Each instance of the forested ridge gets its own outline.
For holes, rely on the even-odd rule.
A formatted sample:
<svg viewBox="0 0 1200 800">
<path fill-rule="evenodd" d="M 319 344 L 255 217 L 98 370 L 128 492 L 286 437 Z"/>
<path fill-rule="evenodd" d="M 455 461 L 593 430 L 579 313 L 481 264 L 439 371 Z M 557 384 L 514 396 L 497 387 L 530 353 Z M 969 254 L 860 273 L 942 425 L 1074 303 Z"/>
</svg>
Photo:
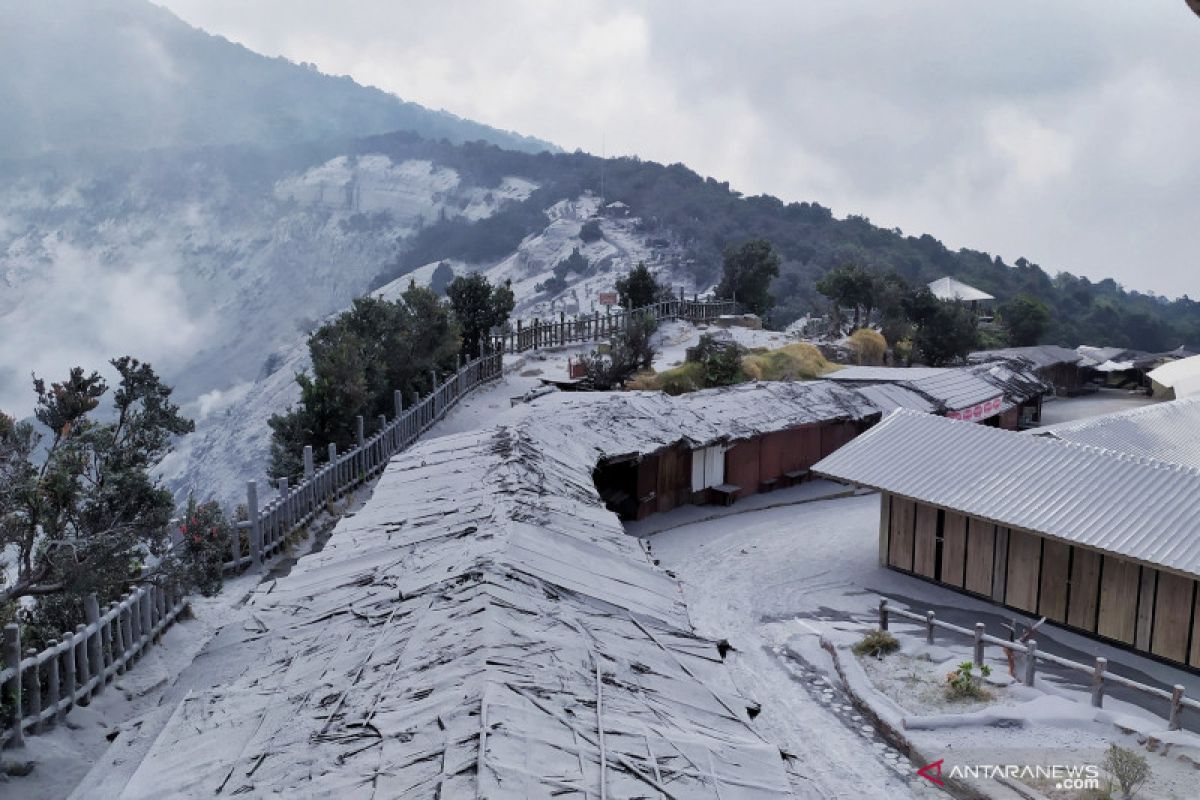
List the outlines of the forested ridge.
<svg viewBox="0 0 1200 800">
<path fill-rule="evenodd" d="M 950 275 L 995 295 L 1000 303 L 1026 293 L 1048 304 L 1052 315 L 1041 340 L 1071 346 L 1083 343 L 1161 351 L 1184 345 L 1200 347 L 1200 305 L 1186 297 L 1172 299 L 1125 289 L 1111 279 L 1095 281 L 1018 258 L 1013 265 L 982 251 L 950 250 L 931 234 L 911 235 L 877 226 L 859 215 L 839 219 L 817 202 L 784 202 L 772 196 L 743 196 L 723 182 L 701 176 L 681 164 L 663 165 L 630 157 L 603 160 L 605 200 L 626 202 L 648 232 L 683 246 L 703 283 L 718 281 L 723 248 L 753 238 L 767 238 L 783 258 L 781 273 L 771 289 L 777 300 L 772 322 L 782 325 L 804 314 L 826 310 L 828 301 L 816 291 L 814 283 L 831 268 L 849 263 L 882 273 L 895 271 L 914 285 Z M 557 201 L 600 189 L 602 159 L 581 153 L 516 153 L 478 142 L 459 145 L 427 141 L 406 133 L 362 139 L 354 145 L 359 152 L 382 152 L 394 158 L 431 158 L 489 185 L 510 174 L 534 179 L 540 187 L 524 202 L 510 204 L 491 218 L 475 222 L 459 219 L 433 221 L 381 276 L 380 281 L 440 258 L 456 258 L 475 263 L 499 258 L 514 250 L 524 237 L 546 225 L 544 210 Z"/>
</svg>

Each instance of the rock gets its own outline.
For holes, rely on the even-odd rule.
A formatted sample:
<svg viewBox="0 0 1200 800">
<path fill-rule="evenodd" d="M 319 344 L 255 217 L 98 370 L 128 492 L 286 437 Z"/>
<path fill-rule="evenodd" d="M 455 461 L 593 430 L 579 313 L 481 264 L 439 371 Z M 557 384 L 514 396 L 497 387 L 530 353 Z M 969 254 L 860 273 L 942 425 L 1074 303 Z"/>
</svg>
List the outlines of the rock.
<svg viewBox="0 0 1200 800">
<path fill-rule="evenodd" d="M 1150 752 L 1157 752 L 1161 744 L 1161 740 L 1151 735 L 1146 742 L 1146 749 Z"/>
<path fill-rule="evenodd" d="M 36 761 L 30 760 L 28 761 L 10 761 L 0 762 L 0 772 L 10 777 L 25 777 L 32 773 L 37 763 Z"/>
</svg>

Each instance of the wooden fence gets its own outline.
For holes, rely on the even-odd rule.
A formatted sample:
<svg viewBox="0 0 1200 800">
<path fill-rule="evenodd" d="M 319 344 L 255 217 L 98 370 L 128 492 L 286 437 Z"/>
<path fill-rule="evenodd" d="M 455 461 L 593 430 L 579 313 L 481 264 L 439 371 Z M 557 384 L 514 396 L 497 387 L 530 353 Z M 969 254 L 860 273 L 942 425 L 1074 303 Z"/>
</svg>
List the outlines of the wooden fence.
<svg viewBox="0 0 1200 800">
<path fill-rule="evenodd" d="M 94 593 L 85 599 L 86 625 L 81 624 L 40 652 L 30 650 L 22 656 L 19 625 L 9 623 L 4 630 L 4 668 L 0 672 L 0 684 L 5 687 L 3 728 L 0 732 L 0 746 L 10 743 L 21 746 L 26 730 L 36 734 L 58 721 L 78 702 L 85 704 L 104 690 L 106 683 L 129 669 L 176 618 L 187 603 L 181 594 L 169 588 L 148 584 L 126 594 L 102 613 Z"/>
<path fill-rule="evenodd" d="M 328 444 L 326 463 L 315 469 L 312 447 L 306 447 L 303 455 L 304 477 L 296 486 L 290 486 L 286 478 L 279 478 L 276 495 L 261 506 L 256 481 L 247 484 L 247 519 L 235 526 L 230 542 L 230 555 L 224 566 L 227 572 L 251 565 L 256 568 L 282 551 L 290 535 L 306 525 L 331 502 L 382 471 L 392 456 L 410 446 L 425 431 L 444 416 L 466 394 L 481 384 L 498 379 L 502 373 L 502 353 L 494 352 L 472 360 L 459 368 L 449 379 L 439 384 L 434 376 L 435 390 L 408 409 L 404 409 L 402 392 L 394 391 L 395 416 L 389 421 L 381 414 L 377 419 L 374 433 L 368 438 L 364 433 L 365 424 L 362 417 L 356 417 L 357 445 L 344 454 L 339 454 L 334 444 Z"/>
<path fill-rule="evenodd" d="M 22 655 L 19 625 L 5 625 L 3 660 L 0 683 L 4 690 L 0 714 L 0 745 L 22 745 L 25 732 L 38 733 L 59 721 L 77 703 L 87 704 L 107 683 L 133 666 L 148 646 L 157 641 L 187 604 L 182 594 L 170 588 L 149 583 L 122 597 L 101 613 L 95 594 L 85 599 L 86 625 L 80 625 L 40 652 L 30 650 Z M 248 520 L 234 526 L 225 571 L 234 571 L 250 564 L 257 568 L 282 551 L 289 536 L 303 527 L 334 500 L 383 470 L 391 457 L 409 446 L 473 389 L 502 376 L 502 353 L 497 352 L 466 362 L 443 383 L 433 376 L 434 391 L 405 410 L 401 392 L 394 392 L 395 415 L 390 421 L 381 415 L 373 435 L 365 437 L 363 418 L 356 418 L 358 446 L 341 455 L 330 443 L 327 463 L 315 469 L 311 446 L 304 449 L 304 478 L 293 488 L 280 478 L 277 495 L 260 508 L 256 481 L 248 482 Z"/>
<path fill-rule="evenodd" d="M 560 313 L 558 320 L 534 320 L 528 324 L 518 319 L 514 330 L 505 335 L 493 337 L 492 349 L 499 352 L 516 353 L 539 348 L 607 339 L 628 326 L 631 320 L 648 314 L 658 321 L 682 319 L 693 322 L 711 322 L 721 316 L 738 313 L 738 304 L 731 300 L 686 300 L 681 292 L 680 297 L 661 301 L 651 305 L 627 311 L 585 314 L 568 318 L 565 313 Z"/>
<path fill-rule="evenodd" d="M 990 644 L 1023 655 L 1024 662 L 1021 681 L 1030 686 L 1034 685 L 1038 659 L 1091 676 L 1091 704 L 1096 707 L 1102 707 L 1106 685 L 1111 684 L 1123 686 L 1169 702 L 1167 717 L 1169 730 L 1179 730 L 1182 726 L 1182 712 L 1184 707 L 1200 711 L 1200 702 L 1183 696 L 1185 687 L 1176 683 L 1169 691 L 1108 672 L 1108 660 L 1099 656 L 1091 666 L 1040 651 L 1035 640 L 1030 639 L 1024 643 L 1002 639 L 985 633 L 985 623 L 979 621 L 972 630 L 938 620 L 932 610 L 923 615 L 890 606 L 888 598 L 881 598 L 878 607 L 880 630 L 888 630 L 890 615 L 899 616 L 925 625 L 927 643 L 934 644 L 936 628 L 973 638 L 973 664 L 982 665 L 986 646 Z"/>
</svg>

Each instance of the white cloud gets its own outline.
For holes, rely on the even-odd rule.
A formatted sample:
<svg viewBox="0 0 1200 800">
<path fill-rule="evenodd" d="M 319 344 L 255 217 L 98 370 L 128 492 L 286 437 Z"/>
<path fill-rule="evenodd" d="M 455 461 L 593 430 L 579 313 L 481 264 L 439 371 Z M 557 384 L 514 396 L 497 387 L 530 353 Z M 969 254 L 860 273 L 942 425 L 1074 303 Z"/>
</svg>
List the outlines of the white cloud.
<svg viewBox="0 0 1200 800">
<path fill-rule="evenodd" d="M 165 4 L 191 22 L 260 51 L 317 63 L 325 72 L 346 73 L 416 102 L 574 147 L 670 162 L 679 161 L 748 193 L 769 192 L 788 200 L 814 200 L 912 232 L 930 232 L 953 246 L 974 246 L 1012 259 L 1024 255 L 1042 264 L 1171 294 L 1200 294 L 1200 275 L 1190 260 L 1200 242 L 1191 199 L 1200 191 L 1200 153 L 1190 141 L 1200 121 L 1192 84 L 1200 69 L 1200 23 L 1179 0 L 1113 4 L 1068 0 L 1052 4 L 1028 0 L 986 5 L 929 0 L 853 0 L 815 5 L 776 0 L 747 4 L 697 2 L 684 5 L 631 0 L 592 4 L 530 0 L 420 4 L 365 0 L 347 5 L 305 0 L 166 0 Z"/>
</svg>

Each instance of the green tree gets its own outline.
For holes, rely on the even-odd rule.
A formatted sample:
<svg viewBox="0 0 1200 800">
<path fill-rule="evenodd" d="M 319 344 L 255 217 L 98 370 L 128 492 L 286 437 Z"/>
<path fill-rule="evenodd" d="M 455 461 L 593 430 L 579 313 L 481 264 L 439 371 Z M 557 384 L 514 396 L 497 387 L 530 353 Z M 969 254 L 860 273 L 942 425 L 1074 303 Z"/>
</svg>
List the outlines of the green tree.
<svg viewBox="0 0 1200 800">
<path fill-rule="evenodd" d="M 589 220 L 582 225 L 579 235 L 580 240 L 587 244 L 603 238 L 603 233 L 600 224 L 598 220 Z"/>
<path fill-rule="evenodd" d="M 665 290 L 656 280 L 644 262 L 640 262 L 628 274 L 616 280 L 615 285 L 621 306 L 627 309 L 643 308 L 652 304 L 662 295 Z"/>
<path fill-rule="evenodd" d="M 1038 344 L 1050 321 L 1050 309 L 1044 302 L 1030 295 L 1023 293 L 1000 306 L 999 311 L 1004 324 L 1008 331 L 1010 344 L 1014 346 L 1029 346 Z"/>
<path fill-rule="evenodd" d="M 828 271 L 816 284 L 816 289 L 832 301 L 835 319 L 840 323 L 842 307 L 851 307 L 854 311 L 853 330 L 858 329 L 863 324 L 869 324 L 871 314 L 876 304 L 876 296 L 879 280 L 875 275 L 856 265 L 845 264 Z"/>
<path fill-rule="evenodd" d="M 939 300 L 923 286 L 909 300 L 910 317 L 917 327 L 914 342 L 924 362 L 930 366 L 943 366 L 963 359 L 978 346 L 977 318 L 969 309 L 956 303 L 946 303 Z"/>
<path fill-rule="evenodd" d="M 110 361 L 119 375 L 110 406 L 98 420 L 93 416 L 110 387 L 99 374 L 74 367 L 64 382 L 49 384 L 35 377 L 35 418 L 49 430 L 47 443 L 32 427 L 0 414 L 0 547 L 15 555 L 15 580 L 0 590 L 0 602 L 38 598 L 22 612 L 26 621 L 58 633 L 82 619 L 82 598 L 93 591 L 107 602 L 122 592 L 135 580 L 185 580 L 186 558 L 172 547 L 168 526 L 174 509 L 173 497 L 149 472 L 169 451 L 174 439 L 195 429 L 170 399 L 172 391 L 148 365 L 128 356 Z M 152 562 L 158 566 L 142 576 L 141 567 Z"/>
<path fill-rule="evenodd" d="M 441 261 L 437 266 L 431 276 L 429 285 L 431 290 L 440 295 L 444 295 L 448 286 L 455 277 L 454 271 L 447 262 Z"/>
<path fill-rule="evenodd" d="M 276 476 L 300 477 L 302 466 L 300 459 L 304 445 L 311 445 L 319 458 L 329 442 L 343 450 L 355 445 L 355 417 L 361 415 L 367 420 L 393 413 L 393 390 L 400 390 L 407 399 L 414 394 L 428 394 L 434 386 L 431 369 L 444 375 L 455 368 L 460 345 L 459 329 L 449 306 L 428 289 L 411 284 L 398 301 L 388 301 L 370 297 L 357 299 L 351 308 L 310 335 L 308 346 L 312 363 L 311 369 L 295 376 L 301 388 L 301 405 L 269 419 L 272 435 L 271 471 Z"/>
<path fill-rule="evenodd" d="M 461 351 L 468 358 L 478 357 L 482 339 L 491 333 L 492 329 L 505 325 L 515 305 L 515 298 L 509 281 L 494 287 L 482 273 L 456 277 L 447 288 L 447 296 L 461 333 L 462 342 Z"/>
<path fill-rule="evenodd" d="M 728 246 L 724 252 L 723 263 L 723 276 L 715 291 L 719 297 L 735 299 L 752 314 L 764 315 L 775 302 L 769 291 L 772 280 L 779 275 L 781 260 L 768 241 L 761 239 L 752 239 L 738 247 Z"/>
<path fill-rule="evenodd" d="M 595 389 L 606 390 L 617 388 L 640 369 L 648 369 L 652 364 L 655 351 L 650 338 L 657 329 L 657 322 L 653 315 L 646 313 L 631 316 L 626 326 L 610 339 L 608 354 L 593 353 L 583 358 L 588 377 Z"/>
</svg>

